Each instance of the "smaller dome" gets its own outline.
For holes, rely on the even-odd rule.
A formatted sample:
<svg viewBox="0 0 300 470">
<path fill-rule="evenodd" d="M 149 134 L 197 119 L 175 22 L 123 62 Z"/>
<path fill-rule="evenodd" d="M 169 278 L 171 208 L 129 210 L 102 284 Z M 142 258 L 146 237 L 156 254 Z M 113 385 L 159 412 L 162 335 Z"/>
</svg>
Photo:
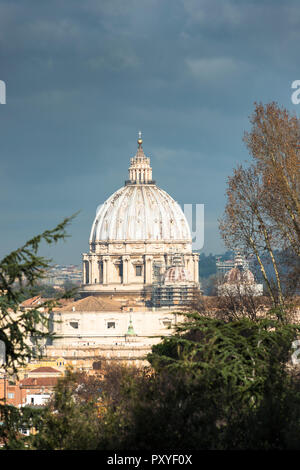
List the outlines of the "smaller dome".
<svg viewBox="0 0 300 470">
<path fill-rule="evenodd" d="M 176 283 L 187 282 L 191 282 L 191 278 L 189 274 L 185 268 L 181 266 L 173 266 L 168 269 L 165 274 L 164 279 L 164 283 Z"/>
<path fill-rule="evenodd" d="M 238 283 L 247 283 L 254 284 L 255 282 L 254 276 L 252 272 L 248 269 L 244 270 L 242 270 L 236 267 L 235 267 L 230 270 L 230 271 L 226 273 L 224 279 L 225 283 L 235 284 Z"/>
<path fill-rule="evenodd" d="M 255 279 L 253 273 L 248 269 L 249 270 L 245 270 L 243 274 L 243 278 L 244 282 L 245 282 L 253 284 L 255 283 Z"/>
</svg>

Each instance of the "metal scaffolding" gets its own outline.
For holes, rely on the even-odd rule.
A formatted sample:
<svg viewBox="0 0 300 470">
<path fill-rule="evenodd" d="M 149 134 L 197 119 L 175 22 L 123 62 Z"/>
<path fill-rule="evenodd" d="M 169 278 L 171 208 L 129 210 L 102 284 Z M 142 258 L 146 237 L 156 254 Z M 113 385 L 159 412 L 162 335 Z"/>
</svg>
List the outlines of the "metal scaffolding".
<svg viewBox="0 0 300 470">
<path fill-rule="evenodd" d="M 175 285 L 153 284 L 152 289 L 151 302 L 154 307 L 172 306 L 181 305 L 187 305 L 193 300 L 195 287 L 190 285 Z"/>
</svg>

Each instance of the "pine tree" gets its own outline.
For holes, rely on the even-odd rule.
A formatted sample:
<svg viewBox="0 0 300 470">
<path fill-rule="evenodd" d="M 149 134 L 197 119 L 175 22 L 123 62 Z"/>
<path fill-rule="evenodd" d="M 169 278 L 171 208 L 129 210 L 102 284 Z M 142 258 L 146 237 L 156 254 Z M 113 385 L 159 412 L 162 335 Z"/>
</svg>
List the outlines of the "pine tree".
<svg viewBox="0 0 300 470">
<path fill-rule="evenodd" d="M 49 319 L 53 307 L 59 305 L 59 298 L 47 300 L 35 307 L 27 310 L 21 310 L 20 305 L 24 298 L 24 292 L 28 293 L 46 275 L 46 271 L 49 267 L 51 260 L 39 255 L 38 252 L 41 242 L 51 245 L 67 238 L 66 228 L 75 215 L 65 219 L 52 230 L 47 230 L 31 239 L 18 249 L 5 256 L 0 262 L 0 340 L 5 353 L 5 359 L 2 369 L 7 376 L 17 374 L 19 368 L 38 355 L 39 346 L 46 340 L 53 336 Z M 19 425 L 22 421 L 23 413 L 11 406 L 0 404 L 0 416 L 2 423 L 0 427 L 0 440 L 14 442 L 18 433 Z"/>
</svg>

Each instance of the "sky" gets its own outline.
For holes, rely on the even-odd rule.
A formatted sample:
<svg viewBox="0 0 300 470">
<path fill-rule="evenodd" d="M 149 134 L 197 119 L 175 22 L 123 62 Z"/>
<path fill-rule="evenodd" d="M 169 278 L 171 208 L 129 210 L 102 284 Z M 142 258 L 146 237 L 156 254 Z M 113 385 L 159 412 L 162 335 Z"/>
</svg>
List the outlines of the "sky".
<svg viewBox="0 0 300 470">
<path fill-rule="evenodd" d="M 226 251 L 218 231 L 218 220 L 224 211 L 226 183 L 234 168 L 250 159 L 242 139 L 256 102 L 275 101 L 298 115 L 299 107 L 291 102 L 292 82 L 300 78 L 300 5 L 298 1 L 256 0 L 49 0 L 45 2 L 38 0 L 0 0 L 0 79 L 6 83 L 6 104 L 0 104 L 0 198 L 1 230 L 0 258 L 19 247 L 35 234 L 54 227 L 65 217 L 80 211 L 68 229 L 69 239 L 54 246 L 41 248 L 41 253 L 59 264 L 81 264 L 81 253 L 88 251 L 88 240 L 97 206 L 123 185 L 128 176 L 129 159 L 136 153 L 138 131 L 142 130 L 144 153 L 151 158 L 154 180 L 180 204 L 204 204 L 205 214 L 203 251 L 207 254 Z"/>
</svg>

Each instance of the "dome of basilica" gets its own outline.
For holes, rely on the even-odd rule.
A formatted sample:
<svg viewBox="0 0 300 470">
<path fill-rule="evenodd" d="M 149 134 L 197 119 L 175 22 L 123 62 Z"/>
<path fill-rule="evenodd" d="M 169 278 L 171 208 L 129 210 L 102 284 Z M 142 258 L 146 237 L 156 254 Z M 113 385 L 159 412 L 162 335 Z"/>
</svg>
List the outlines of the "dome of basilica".
<svg viewBox="0 0 300 470">
<path fill-rule="evenodd" d="M 89 253 L 83 253 L 83 276 L 82 295 L 123 295 L 127 298 L 133 298 L 145 303 L 147 296 L 147 302 L 164 302 L 164 292 L 157 291 L 164 285 L 167 290 L 170 284 L 175 284 L 179 288 L 185 284 L 192 286 L 199 286 L 198 260 L 200 256 L 192 251 L 192 236 L 188 222 L 179 204 L 166 192 L 158 187 L 152 179 L 152 169 L 150 165 L 150 158 L 145 156 L 142 146 L 141 134 L 138 140 L 138 147 L 135 156 L 130 159 L 129 176 L 124 186 L 115 192 L 99 207 L 91 229 L 89 242 L 90 248 Z"/>
<path fill-rule="evenodd" d="M 190 241 L 191 237 L 190 229 L 184 214 L 179 205 L 171 196 L 154 184 L 148 185 L 133 185 L 126 185 L 114 193 L 101 207 L 97 214 L 92 227 L 90 239 L 91 243 L 98 241 L 119 240 L 185 240 Z"/>
<path fill-rule="evenodd" d="M 191 232 L 185 216 L 180 206 L 168 193 L 157 187 L 152 178 L 152 170 L 150 166 L 150 159 L 145 156 L 142 147 L 142 142 L 139 138 L 139 147 L 136 156 L 131 159 L 131 165 L 129 169 L 129 179 L 124 186 L 111 195 L 99 209 L 93 224 L 90 236 L 90 243 L 101 241 L 117 240 L 138 241 L 145 240 L 149 241 L 170 240 L 191 241 Z"/>
</svg>

